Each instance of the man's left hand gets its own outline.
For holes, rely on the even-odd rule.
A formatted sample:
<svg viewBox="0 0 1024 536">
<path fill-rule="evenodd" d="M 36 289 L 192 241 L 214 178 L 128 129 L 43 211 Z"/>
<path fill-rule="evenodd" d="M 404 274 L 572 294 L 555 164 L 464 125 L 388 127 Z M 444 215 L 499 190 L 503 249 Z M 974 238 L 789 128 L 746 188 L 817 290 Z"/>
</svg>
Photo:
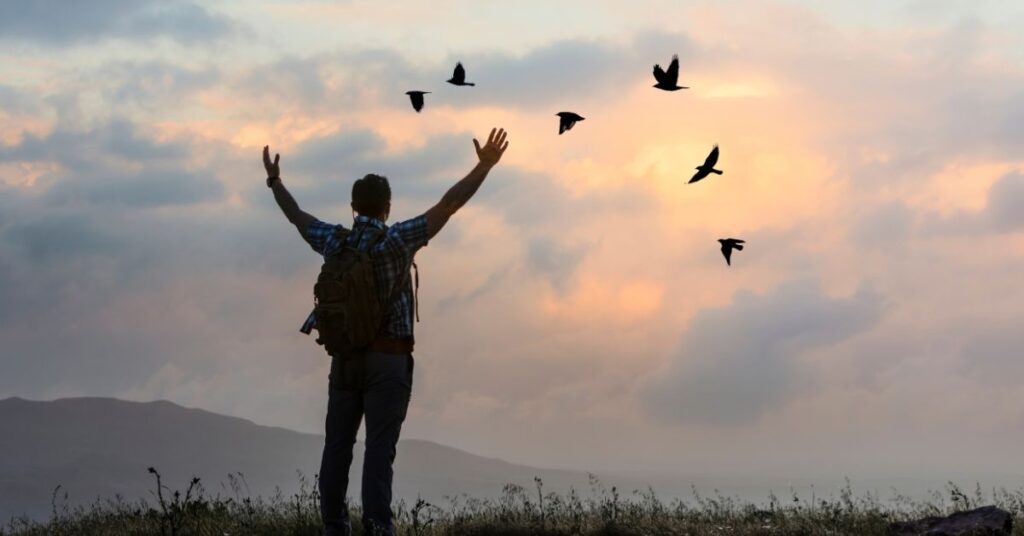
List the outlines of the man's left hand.
<svg viewBox="0 0 1024 536">
<path fill-rule="evenodd" d="M 263 162 L 267 173 L 268 181 L 268 187 L 270 184 L 270 179 L 280 179 L 280 170 L 279 165 L 280 155 L 276 153 L 273 163 L 270 159 L 269 146 L 265 146 L 263 150 Z"/>
</svg>

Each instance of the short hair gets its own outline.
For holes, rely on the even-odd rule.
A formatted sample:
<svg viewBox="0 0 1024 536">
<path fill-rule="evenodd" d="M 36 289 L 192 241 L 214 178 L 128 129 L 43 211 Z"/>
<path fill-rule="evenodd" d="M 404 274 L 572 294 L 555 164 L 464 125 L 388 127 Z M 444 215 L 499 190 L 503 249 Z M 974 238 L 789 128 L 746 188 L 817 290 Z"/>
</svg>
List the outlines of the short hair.
<svg viewBox="0 0 1024 536">
<path fill-rule="evenodd" d="M 382 215 L 391 199 L 391 191 L 387 177 L 370 173 L 355 181 L 352 188 L 352 205 L 355 211 L 362 215 L 374 217 Z"/>
</svg>

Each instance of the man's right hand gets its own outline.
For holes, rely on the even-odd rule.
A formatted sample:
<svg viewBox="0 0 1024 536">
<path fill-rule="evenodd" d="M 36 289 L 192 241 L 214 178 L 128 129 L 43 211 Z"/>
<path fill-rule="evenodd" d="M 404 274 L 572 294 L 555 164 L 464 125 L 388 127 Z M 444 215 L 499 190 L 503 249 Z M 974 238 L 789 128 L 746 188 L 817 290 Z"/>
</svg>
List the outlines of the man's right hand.
<svg viewBox="0 0 1024 536">
<path fill-rule="evenodd" d="M 425 214 L 427 221 L 428 238 L 436 235 L 452 215 L 468 201 L 475 193 L 486 177 L 492 167 L 497 163 L 508 146 L 507 133 L 502 129 L 491 129 L 486 145 L 482 147 L 474 137 L 473 141 L 480 163 L 472 169 L 469 174 L 449 189 L 439 202 L 428 210 Z"/>
<path fill-rule="evenodd" d="M 497 163 L 508 146 L 508 142 L 506 141 L 507 133 L 502 129 L 493 129 L 490 133 L 486 144 L 482 148 L 475 137 L 473 141 L 480 163 L 488 167 L 492 167 Z"/>
<path fill-rule="evenodd" d="M 279 163 L 280 155 L 276 153 L 273 163 L 270 159 L 269 146 L 265 146 L 263 150 L 263 160 L 269 183 L 269 179 L 276 178 L 280 179 L 280 169 L 278 163 Z"/>
</svg>

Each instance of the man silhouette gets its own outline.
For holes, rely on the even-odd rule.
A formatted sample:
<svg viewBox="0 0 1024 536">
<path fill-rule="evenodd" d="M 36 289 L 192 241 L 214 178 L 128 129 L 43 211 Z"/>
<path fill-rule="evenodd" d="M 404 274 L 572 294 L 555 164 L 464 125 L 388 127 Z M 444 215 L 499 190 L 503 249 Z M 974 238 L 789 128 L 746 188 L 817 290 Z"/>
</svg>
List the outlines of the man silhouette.
<svg viewBox="0 0 1024 536">
<path fill-rule="evenodd" d="M 466 176 L 449 189 L 440 201 L 420 216 L 389 226 L 385 224 L 391 209 L 391 191 L 386 177 L 369 174 L 353 183 L 351 206 L 354 212 L 354 223 L 343 244 L 336 233 L 343 226 L 327 224 L 300 209 L 280 179 L 279 154 L 271 162 L 268 147 L 264 147 L 263 158 L 268 177 L 266 183 L 287 218 L 316 252 L 327 257 L 347 244 L 369 252 L 373 260 L 375 286 L 385 312 L 377 337 L 359 356 L 363 368 L 359 385 L 343 380 L 351 356 L 332 355 L 325 441 L 319 476 L 321 511 L 326 535 L 350 535 L 351 531 L 346 495 L 353 448 L 361 419 L 366 418 L 366 444 L 362 484 L 363 523 L 367 534 L 394 535 L 391 506 L 393 470 L 397 444 L 410 399 L 413 367 L 413 324 L 415 295 L 409 275 L 415 253 L 440 231 L 452 215 L 472 197 L 509 145 L 504 129 L 492 129 L 484 147 L 473 139 L 479 162 Z M 301 329 L 308 334 L 315 325 L 315 315 L 311 313 Z M 377 241 L 379 231 L 386 233 Z"/>
</svg>

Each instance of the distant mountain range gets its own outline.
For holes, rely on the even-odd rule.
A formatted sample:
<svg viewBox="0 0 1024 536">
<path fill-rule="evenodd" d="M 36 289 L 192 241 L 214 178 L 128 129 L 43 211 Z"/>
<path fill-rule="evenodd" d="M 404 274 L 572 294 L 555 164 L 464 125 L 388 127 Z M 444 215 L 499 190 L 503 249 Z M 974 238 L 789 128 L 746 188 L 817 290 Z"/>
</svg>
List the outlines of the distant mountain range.
<svg viewBox="0 0 1024 536">
<path fill-rule="evenodd" d="M 298 490 L 300 471 L 311 484 L 318 469 L 323 436 L 259 425 L 247 420 L 184 407 L 165 401 L 142 403 L 106 398 L 73 398 L 42 402 L 10 397 L 0 401 L 0 525 L 15 515 L 45 520 L 50 514 L 53 491 L 58 484 L 71 505 L 91 503 L 98 498 L 151 499 L 156 484 L 146 468 L 156 466 L 171 489 L 184 489 L 190 477 L 199 476 L 208 494 L 231 495 L 227 475 L 242 472 L 250 495 L 270 496 L 278 486 L 286 496 Z M 541 477 L 549 489 L 588 489 L 588 474 L 580 472 L 540 469 L 480 456 L 429 441 L 402 440 L 396 462 L 395 497 L 414 502 L 418 495 L 429 501 L 443 501 L 443 497 L 467 493 L 475 497 L 496 497 L 507 482 L 532 487 L 534 476 Z M 349 495 L 358 498 L 362 457 L 362 443 L 356 447 Z"/>
<path fill-rule="evenodd" d="M 323 436 L 254 424 L 247 420 L 184 407 L 165 401 L 142 403 L 106 398 L 73 398 L 42 402 L 11 398 L 0 400 L 0 526 L 14 516 L 26 515 L 39 521 L 50 517 L 53 492 L 59 484 L 71 507 L 120 496 L 127 500 L 150 499 L 156 483 L 146 469 L 152 465 L 161 472 L 165 486 L 183 490 L 194 475 L 201 478 L 207 495 L 235 496 L 228 484 L 228 474 L 243 474 L 248 495 L 270 497 L 278 487 L 285 497 L 299 490 L 301 472 L 311 486 L 318 469 Z M 412 439 L 400 441 L 395 470 L 395 498 L 413 502 L 419 497 L 444 507 L 446 498 L 465 493 L 478 499 L 499 497 L 505 484 L 514 483 L 533 490 L 535 476 L 543 479 L 545 491 L 565 492 L 572 486 L 585 497 L 591 490 L 588 473 L 531 467 L 488 458 L 432 442 Z M 668 473 L 644 477 L 597 473 L 604 487 L 617 486 L 624 498 L 651 485 L 661 499 L 683 498 L 692 502 L 692 486 L 706 496 L 720 492 L 746 500 L 763 502 L 771 491 L 788 498 L 794 490 L 807 500 L 815 492 L 819 498 L 838 493 L 844 474 L 816 480 L 712 475 L 685 477 Z M 884 498 L 891 497 L 893 488 L 920 499 L 927 498 L 926 490 L 942 490 L 948 477 L 858 480 L 853 474 L 855 494 L 871 491 Z M 985 486 L 1002 486 L 1016 490 L 1024 488 L 1024 475 L 1011 472 L 1001 477 L 981 477 Z M 348 494 L 358 500 L 362 458 L 362 443 L 357 444 Z M 975 480 L 960 480 L 965 489 L 973 489 Z"/>
</svg>

